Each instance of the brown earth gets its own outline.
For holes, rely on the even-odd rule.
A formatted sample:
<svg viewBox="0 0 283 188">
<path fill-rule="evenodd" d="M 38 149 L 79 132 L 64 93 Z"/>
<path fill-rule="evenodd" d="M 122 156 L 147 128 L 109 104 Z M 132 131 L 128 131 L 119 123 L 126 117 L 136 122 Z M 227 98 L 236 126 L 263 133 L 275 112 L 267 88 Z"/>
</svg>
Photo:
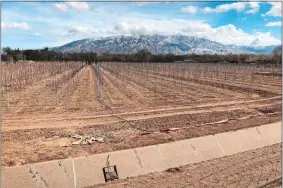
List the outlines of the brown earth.
<svg viewBox="0 0 283 188">
<path fill-rule="evenodd" d="M 8 92 L 9 98 L 10 111 L 8 113 L 5 105 L 7 100 L 5 91 L 2 87 L 3 116 L 2 123 L 2 166 L 12 166 L 56 159 L 89 155 L 104 152 L 124 149 L 214 134 L 226 131 L 241 129 L 279 121 L 281 120 L 282 108 L 281 86 L 278 80 L 272 81 L 264 76 L 258 76 L 259 83 L 234 82 L 221 79 L 216 80 L 198 79 L 179 79 L 169 76 L 151 73 L 146 75 L 135 70 L 122 71 L 119 75 L 115 74 L 108 68 L 101 69 L 101 80 L 103 89 L 101 101 L 97 96 L 98 92 L 97 85 L 98 77 L 91 66 L 87 66 L 80 71 L 64 71 L 42 80 L 37 80 L 33 83 L 20 90 Z M 69 136 L 73 134 L 94 136 L 99 134 L 104 136 L 104 142 L 96 142 L 85 145 L 71 145 L 76 139 Z"/>
</svg>

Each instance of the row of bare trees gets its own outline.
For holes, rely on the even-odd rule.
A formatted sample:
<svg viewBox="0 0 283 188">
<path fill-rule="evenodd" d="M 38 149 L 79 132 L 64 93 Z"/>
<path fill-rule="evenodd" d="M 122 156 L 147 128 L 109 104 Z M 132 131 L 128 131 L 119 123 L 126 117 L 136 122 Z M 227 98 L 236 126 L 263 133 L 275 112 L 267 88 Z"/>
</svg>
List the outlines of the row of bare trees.
<svg viewBox="0 0 283 188">
<path fill-rule="evenodd" d="M 97 54 L 93 52 L 78 52 L 74 53 L 68 52 L 58 52 L 51 49 L 46 48 L 39 50 L 21 50 L 17 49 L 13 50 L 9 47 L 3 48 L 3 53 L 0 58 L 5 61 L 11 61 L 9 60 L 17 61 L 21 60 L 44 61 L 84 61 L 89 63 L 89 64 L 100 61 L 113 62 L 177 62 L 184 61 L 188 60 L 192 62 L 198 62 L 202 63 L 217 62 L 244 63 L 274 63 L 281 64 L 282 60 L 282 46 L 279 46 L 274 49 L 272 54 L 268 55 L 260 54 L 234 54 L 220 55 L 216 54 L 210 55 L 201 55 L 193 54 L 187 55 L 165 54 L 153 54 L 147 50 L 141 50 L 135 53 L 131 54 L 115 54 L 107 53 Z"/>
<path fill-rule="evenodd" d="M 51 49 L 46 48 L 38 50 L 24 50 L 14 49 L 14 50 L 8 47 L 5 48 L 3 48 L 3 53 L 1 56 L 2 61 L 12 61 L 16 62 L 21 60 L 26 61 L 24 60 L 38 61 L 42 62 L 43 61 L 82 61 L 86 62 L 90 64 L 98 61 L 98 59 L 97 54 L 93 52 L 81 53 L 70 53 L 72 52 L 66 53 L 54 51 Z"/>
</svg>

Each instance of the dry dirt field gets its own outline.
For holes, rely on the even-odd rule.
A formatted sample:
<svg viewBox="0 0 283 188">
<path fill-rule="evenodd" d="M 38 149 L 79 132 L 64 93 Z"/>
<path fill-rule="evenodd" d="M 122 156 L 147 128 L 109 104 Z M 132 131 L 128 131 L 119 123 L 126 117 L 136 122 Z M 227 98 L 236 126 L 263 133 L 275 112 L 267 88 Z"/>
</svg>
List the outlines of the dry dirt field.
<svg viewBox="0 0 283 188">
<path fill-rule="evenodd" d="M 53 62 L 43 63 L 2 64 L 2 166 L 14 166 L 49 160 L 90 155 L 105 152 L 137 147 L 208 135 L 232 130 L 236 130 L 274 122 L 281 121 L 282 111 L 282 97 L 281 77 L 276 73 L 281 72 L 281 67 L 256 65 L 169 63 L 165 64 L 135 63 L 103 63 L 99 66 L 93 66 L 78 62 L 66 63 Z M 277 74 L 261 74 L 261 72 L 271 72 Z"/>
</svg>

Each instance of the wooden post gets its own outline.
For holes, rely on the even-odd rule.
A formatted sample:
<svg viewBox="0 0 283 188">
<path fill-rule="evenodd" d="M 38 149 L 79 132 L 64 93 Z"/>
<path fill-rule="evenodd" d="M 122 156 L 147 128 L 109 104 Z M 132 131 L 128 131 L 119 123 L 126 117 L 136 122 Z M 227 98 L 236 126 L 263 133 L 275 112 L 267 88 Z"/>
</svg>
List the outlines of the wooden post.
<svg viewBox="0 0 283 188">
<path fill-rule="evenodd" d="M 7 63 L 5 63 L 6 67 L 5 65 L 5 77 L 6 91 L 6 100 L 7 108 L 7 112 L 9 112 L 9 102 L 8 87 L 8 79 L 7 74 L 8 70 Z"/>
</svg>

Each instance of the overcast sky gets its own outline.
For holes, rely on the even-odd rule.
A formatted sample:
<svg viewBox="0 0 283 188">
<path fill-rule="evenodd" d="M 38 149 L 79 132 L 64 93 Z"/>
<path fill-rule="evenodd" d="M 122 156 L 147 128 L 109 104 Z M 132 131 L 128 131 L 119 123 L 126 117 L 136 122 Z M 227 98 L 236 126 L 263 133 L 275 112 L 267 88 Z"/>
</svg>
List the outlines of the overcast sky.
<svg viewBox="0 0 283 188">
<path fill-rule="evenodd" d="M 30 48 L 55 47 L 76 40 L 87 38 L 94 38 L 117 35 L 154 34 L 160 34 L 164 35 L 179 34 L 202 37 L 225 44 L 264 46 L 281 44 L 281 2 L 171 2 L 75 2 L 2 2 L 2 16 L 1 20 L 2 36 L 2 47 L 9 46 L 13 48 L 25 49 Z"/>
</svg>

